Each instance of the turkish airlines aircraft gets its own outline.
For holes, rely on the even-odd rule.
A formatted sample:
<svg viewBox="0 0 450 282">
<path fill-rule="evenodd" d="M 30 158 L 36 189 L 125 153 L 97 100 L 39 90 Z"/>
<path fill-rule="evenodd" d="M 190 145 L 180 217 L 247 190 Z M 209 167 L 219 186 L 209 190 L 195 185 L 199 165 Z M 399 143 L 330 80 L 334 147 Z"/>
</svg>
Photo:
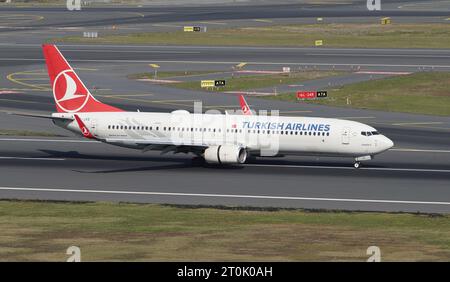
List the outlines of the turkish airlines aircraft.
<svg viewBox="0 0 450 282">
<path fill-rule="evenodd" d="M 190 113 L 183 110 L 177 110 L 170 113 L 128 112 L 102 103 L 95 99 L 65 59 L 55 45 L 42 45 L 44 53 L 57 111 L 50 117 L 56 125 L 86 137 L 114 145 L 142 150 L 160 150 L 164 153 L 169 152 L 193 153 L 204 158 L 208 163 L 219 164 L 240 164 L 245 163 L 249 155 L 262 156 L 276 156 L 289 154 L 349 157 L 354 159 L 355 168 L 359 167 L 361 161 L 372 159 L 374 155 L 384 152 L 393 146 L 393 142 L 376 131 L 373 127 L 357 122 L 337 119 L 306 117 L 289 117 L 258 115 L 252 115 L 244 99 L 240 100 L 244 108 L 244 115 Z"/>
</svg>

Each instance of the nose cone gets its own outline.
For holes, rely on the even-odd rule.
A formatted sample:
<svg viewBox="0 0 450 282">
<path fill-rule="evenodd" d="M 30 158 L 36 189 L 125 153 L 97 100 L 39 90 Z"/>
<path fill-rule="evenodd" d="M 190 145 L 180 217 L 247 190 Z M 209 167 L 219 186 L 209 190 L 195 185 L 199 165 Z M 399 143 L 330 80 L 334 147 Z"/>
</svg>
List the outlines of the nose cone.
<svg viewBox="0 0 450 282">
<path fill-rule="evenodd" d="M 393 147 L 394 145 L 393 141 L 390 139 L 384 136 L 383 137 L 380 143 L 382 151 L 385 151 Z"/>
</svg>

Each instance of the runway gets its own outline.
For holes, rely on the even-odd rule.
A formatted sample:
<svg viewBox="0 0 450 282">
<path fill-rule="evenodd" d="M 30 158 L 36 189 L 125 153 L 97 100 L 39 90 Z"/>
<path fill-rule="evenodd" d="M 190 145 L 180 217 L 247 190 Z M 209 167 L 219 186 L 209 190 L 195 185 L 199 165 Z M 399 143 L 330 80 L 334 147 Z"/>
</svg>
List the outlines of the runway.
<svg viewBox="0 0 450 282">
<path fill-rule="evenodd" d="M 11 39 L 0 44 L 0 92 L 0 111 L 1 129 L 13 129 L 45 132 L 65 137 L 38 137 L 0 136 L 0 198 L 134 202 L 292 208 L 450 213 L 450 117 L 381 112 L 361 109 L 341 108 L 267 100 L 251 97 L 247 99 L 254 109 L 278 109 L 282 115 L 322 116 L 356 120 L 372 125 L 395 142 L 395 147 L 356 170 L 352 168 L 352 160 L 339 158 L 289 157 L 252 160 L 246 165 L 221 168 L 201 164 L 190 155 L 161 155 L 157 152 L 144 153 L 80 139 L 44 120 L 6 115 L 5 111 L 20 111 L 46 113 L 54 111 L 53 101 L 46 78 L 40 43 L 51 34 L 66 35 L 73 31 L 55 29 L 70 27 L 104 27 L 112 24 L 137 29 L 151 27 L 163 30 L 174 30 L 173 26 L 154 27 L 153 24 L 177 25 L 181 22 L 225 21 L 231 26 L 237 26 L 314 21 L 316 16 L 340 17 L 342 21 L 375 21 L 382 13 L 369 13 L 360 5 L 334 5 L 327 6 L 282 4 L 277 6 L 263 5 L 253 8 L 248 5 L 233 6 L 229 5 L 175 8 L 165 7 L 124 8 L 120 10 L 109 8 L 93 8 L 68 20 L 67 12 L 58 8 L 12 8 L 1 11 L 43 15 L 43 19 L 30 23 L 29 29 L 23 21 L 0 29 L 0 35 Z M 202 101 L 205 109 L 236 109 L 238 105 L 235 95 L 183 90 L 126 79 L 127 74 L 148 71 L 148 63 L 159 63 L 165 71 L 186 70 L 229 72 L 232 66 L 240 62 L 248 62 L 248 69 L 280 70 L 283 66 L 298 68 L 338 69 L 349 73 L 340 77 L 308 82 L 308 87 L 317 88 L 373 78 L 371 74 L 356 74 L 355 67 L 370 72 L 450 71 L 450 49 L 366 49 L 209 46 L 149 46 L 113 45 L 60 44 L 61 50 L 90 88 L 95 90 L 94 96 L 107 103 L 131 111 L 170 111 L 176 109 L 192 110 L 193 101 Z M 386 6 L 382 16 L 397 16 L 403 19 L 442 21 L 449 13 L 446 9 L 415 10 L 413 6 L 399 8 L 406 1 L 395 1 Z M 270 19 L 270 23 L 253 19 Z"/>
<path fill-rule="evenodd" d="M 369 163 L 361 170 L 351 168 L 351 162 L 340 159 L 291 158 L 266 160 L 258 160 L 242 166 L 234 166 L 223 168 L 201 165 L 192 160 L 192 156 L 161 156 L 157 153 L 144 154 L 99 143 L 73 139 L 68 142 L 60 139 L 1 138 L 2 147 L 0 161 L 3 176 L 0 192 L 3 198 L 19 198 L 90 201 L 94 200 L 183 204 L 219 205 L 352 210 L 371 210 L 439 212 L 450 212 L 448 183 L 450 176 L 448 157 L 450 152 L 407 152 L 391 151 Z"/>
</svg>

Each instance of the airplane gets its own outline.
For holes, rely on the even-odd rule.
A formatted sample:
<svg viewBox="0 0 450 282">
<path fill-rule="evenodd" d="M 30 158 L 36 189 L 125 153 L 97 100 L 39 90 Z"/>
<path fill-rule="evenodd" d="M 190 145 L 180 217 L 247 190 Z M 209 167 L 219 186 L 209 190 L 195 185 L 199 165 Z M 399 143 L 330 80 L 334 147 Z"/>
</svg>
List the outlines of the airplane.
<svg viewBox="0 0 450 282">
<path fill-rule="evenodd" d="M 237 165 L 245 163 L 249 156 L 301 155 L 339 157 L 353 158 L 355 168 L 359 168 L 362 161 L 370 160 L 376 155 L 386 151 L 394 145 L 392 141 L 371 126 L 358 122 L 333 118 L 277 116 L 267 115 L 253 115 L 243 97 L 240 101 L 244 111 L 243 115 L 201 113 L 190 113 L 185 110 L 176 110 L 169 113 L 147 112 L 129 112 L 103 103 L 94 98 L 56 46 L 51 44 L 43 44 L 43 51 L 50 80 L 57 112 L 50 116 L 36 115 L 26 115 L 51 119 L 54 124 L 84 137 L 113 145 L 146 151 L 157 150 L 163 153 L 192 153 L 200 157 L 209 164 L 222 165 Z"/>
</svg>

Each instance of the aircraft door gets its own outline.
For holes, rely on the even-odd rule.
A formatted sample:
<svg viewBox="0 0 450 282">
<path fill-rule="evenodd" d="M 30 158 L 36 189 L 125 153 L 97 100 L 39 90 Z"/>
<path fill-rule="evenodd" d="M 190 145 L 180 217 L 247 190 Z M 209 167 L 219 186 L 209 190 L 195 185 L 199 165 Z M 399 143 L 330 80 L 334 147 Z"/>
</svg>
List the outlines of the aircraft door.
<svg viewBox="0 0 450 282">
<path fill-rule="evenodd" d="M 348 145 L 350 142 L 350 128 L 346 127 L 344 127 L 342 131 L 341 137 L 342 141 L 342 144 Z"/>
</svg>

